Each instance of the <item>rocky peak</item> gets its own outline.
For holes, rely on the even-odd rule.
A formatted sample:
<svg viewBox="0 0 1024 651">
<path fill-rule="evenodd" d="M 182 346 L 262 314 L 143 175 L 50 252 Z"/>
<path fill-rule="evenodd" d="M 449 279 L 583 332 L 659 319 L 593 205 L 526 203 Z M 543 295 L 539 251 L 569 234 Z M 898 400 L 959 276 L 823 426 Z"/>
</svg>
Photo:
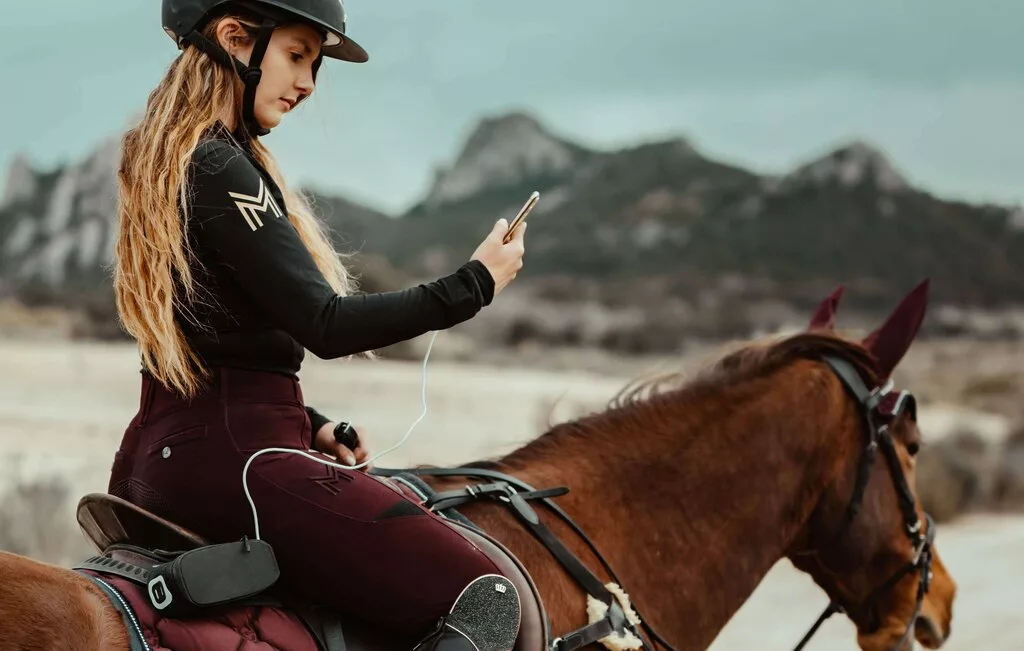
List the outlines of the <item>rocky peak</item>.
<svg viewBox="0 0 1024 651">
<path fill-rule="evenodd" d="M 438 171 L 432 188 L 426 200 L 426 205 L 435 206 L 465 198 L 489 188 L 515 185 L 530 179 L 568 173 L 586 151 L 551 134 L 535 118 L 523 113 L 512 113 L 501 116 L 484 119 L 474 129 L 451 167 Z"/>
<path fill-rule="evenodd" d="M 0 266 L 7 275 L 26 281 L 39 280 L 56 287 L 74 278 L 84 279 L 103 272 L 103 266 L 111 260 L 115 231 L 117 190 L 115 173 L 119 151 L 117 140 L 106 140 L 86 160 L 60 168 L 48 173 L 36 171 L 24 158 L 16 159 L 9 170 L 4 198 L 0 210 L 0 225 L 3 231 L 3 245 L 0 249 Z"/>
<path fill-rule="evenodd" d="M 36 176 L 27 157 L 22 154 L 18 154 L 14 158 L 8 168 L 2 195 L 0 199 L 0 210 L 29 197 L 35 193 L 35 180 Z"/>
<path fill-rule="evenodd" d="M 883 192 L 900 192 L 909 188 L 910 184 L 895 168 L 882 151 L 862 141 L 855 141 L 798 168 L 783 180 L 786 185 L 797 185 L 831 183 L 836 183 L 845 188 L 851 188 L 868 181 Z"/>
</svg>

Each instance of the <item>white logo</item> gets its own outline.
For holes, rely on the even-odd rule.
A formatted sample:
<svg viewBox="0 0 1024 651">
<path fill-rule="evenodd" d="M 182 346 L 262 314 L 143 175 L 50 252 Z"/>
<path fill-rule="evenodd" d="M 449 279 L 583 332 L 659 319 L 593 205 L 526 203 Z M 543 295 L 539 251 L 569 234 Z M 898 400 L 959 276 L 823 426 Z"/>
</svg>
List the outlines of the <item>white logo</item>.
<svg viewBox="0 0 1024 651">
<path fill-rule="evenodd" d="M 149 581 L 147 586 L 149 595 L 152 603 L 158 610 L 162 610 L 169 606 L 173 600 L 173 596 L 167 586 L 163 576 L 158 576 Z"/>
<path fill-rule="evenodd" d="M 282 212 L 271 194 L 267 189 L 264 181 L 261 177 L 257 196 L 251 196 L 240 193 L 229 192 L 230 196 L 237 200 L 235 204 L 243 215 L 252 231 L 264 225 L 257 213 L 257 211 L 265 214 L 269 208 L 277 218 L 282 217 Z"/>
<path fill-rule="evenodd" d="M 500 593 L 505 593 L 507 589 L 506 585 L 496 583 L 495 586 L 495 590 Z"/>
</svg>

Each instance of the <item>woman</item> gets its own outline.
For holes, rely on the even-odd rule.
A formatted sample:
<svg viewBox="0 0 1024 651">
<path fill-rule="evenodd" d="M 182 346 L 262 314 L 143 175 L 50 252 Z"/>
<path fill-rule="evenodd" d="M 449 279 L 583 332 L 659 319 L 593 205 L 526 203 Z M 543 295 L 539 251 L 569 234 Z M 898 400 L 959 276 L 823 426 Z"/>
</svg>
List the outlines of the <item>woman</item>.
<svg viewBox="0 0 1024 651">
<path fill-rule="evenodd" d="M 120 176 L 119 231 L 116 247 L 115 290 L 122 324 L 139 345 L 143 366 L 140 406 L 116 454 L 108 491 L 191 529 L 216 543 L 254 536 L 253 516 L 243 491 L 242 470 L 250 455 L 265 448 L 315 449 L 349 464 L 366 459 L 366 451 L 344 424 L 336 425 L 305 405 L 297 376 L 305 349 L 325 359 L 362 354 L 470 319 L 507 285 L 522 266 L 524 227 L 505 245 L 506 221 L 501 219 L 467 262 L 450 275 L 403 291 L 355 296 L 344 266 L 300 196 L 288 190 L 269 152 L 258 140 L 312 93 L 322 58 L 366 62 L 366 52 L 345 34 L 344 10 L 339 0 L 163 0 L 163 26 L 183 51 L 151 94 L 142 120 L 124 136 Z M 488 576 L 493 594 L 498 568 L 444 522 L 369 474 L 329 467 L 297 454 L 268 453 L 253 461 L 247 475 L 248 488 L 259 513 L 259 533 L 275 550 L 285 587 L 308 599 L 415 635 L 427 635 L 425 649 L 511 648 L 519 624 L 518 599 L 510 582 L 509 598 L 487 607 L 510 615 L 502 643 L 473 630 L 456 632 L 450 620 L 471 606 L 458 597 Z"/>
</svg>

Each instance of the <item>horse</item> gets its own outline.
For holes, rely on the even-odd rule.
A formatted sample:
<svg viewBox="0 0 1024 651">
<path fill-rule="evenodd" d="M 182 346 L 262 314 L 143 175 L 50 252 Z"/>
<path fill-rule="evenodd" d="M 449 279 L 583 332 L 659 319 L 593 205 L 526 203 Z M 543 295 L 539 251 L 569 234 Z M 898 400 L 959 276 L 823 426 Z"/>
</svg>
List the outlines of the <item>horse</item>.
<svg viewBox="0 0 1024 651">
<path fill-rule="evenodd" d="M 692 377 L 680 372 L 630 383 L 603 410 L 560 423 L 509 455 L 455 469 L 380 469 L 380 481 L 419 477 L 418 495 L 438 513 L 505 556 L 511 571 L 519 567 L 524 621 L 516 651 L 566 651 L 596 643 L 611 649 L 706 649 L 776 563 L 785 558 L 822 588 L 830 603 L 797 648 L 803 648 L 826 617 L 842 612 L 856 627 L 856 642 L 863 651 L 897 651 L 915 639 L 928 648 L 940 648 L 949 635 L 957 587 L 934 546 L 935 527 L 915 496 L 914 457 L 921 443 L 913 395 L 893 389 L 891 375 L 917 335 L 925 312 L 928 281 L 916 286 L 871 334 L 860 340 L 835 331 L 835 317 L 842 286 L 822 301 L 805 331 L 740 344 Z M 146 631 L 151 646 L 139 646 L 138 621 L 130 616 L 124 583 L 119 590 L 91 575 L 0 552 L 0 648 L 124 651 L 157 647 L 154 631 Z M 348 649 L 412 649 L 411 642 L 388 640 L 386 632 L 346 621 L 343 630 Z M 306 629 L 271 647 L 291 651 L 323 649 Z M 240 604 L 219 611 L 219 621 L 244 619 L 242 609 L 260 607 Z M 185 629 L 210 626 L 210 614 L 174 622 Z M 268 612 L 298 626 L 294 613 L 285 602 Z M 166 644 L 175 651 L 200 651 L 200 646 Z M 109 541 L 91 529 L 93 541 L 102 549 Z"/>
</svg>

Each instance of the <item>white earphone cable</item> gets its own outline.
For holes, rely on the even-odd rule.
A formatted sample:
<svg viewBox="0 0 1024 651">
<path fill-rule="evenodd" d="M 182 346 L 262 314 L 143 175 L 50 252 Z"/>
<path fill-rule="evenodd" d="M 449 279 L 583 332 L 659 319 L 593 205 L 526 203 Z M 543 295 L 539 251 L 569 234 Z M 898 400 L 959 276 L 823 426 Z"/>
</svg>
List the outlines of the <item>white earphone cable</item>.
<svg viewBox="0 0 1024 651">
<path fill-rule="evenodd" d="M 434 331 L 422 362 L 421 392 L 422 410 L 419 416 L 410 426 L 400 441 L 386 450 L 373 456 L 361 463 L 351 466 L 334 462 L 315 456 L 308 452 L 291 448 L 266 448 L 253 453 L 246 462 L 243 468 L 242 475 L 243 489 L 252 511 L 256 539 L 260 540 L 260 529 L 257 511 L 247 483 L 247 474 L 250 466 L 255 459 L 262 454 L 274 452 L 294 454 L 300 455 L 322 464 L 342 469 L 353 470 L 362 468 L 368 465 L 373 461 L 396 450 L 407 441 L 413 430 L 427 414 L 426 386 L 427 378 L 426 372 L 429 356 L 438 332 Z M 317 433 L 313 432 L 314 439 Z"/>
</svg>

